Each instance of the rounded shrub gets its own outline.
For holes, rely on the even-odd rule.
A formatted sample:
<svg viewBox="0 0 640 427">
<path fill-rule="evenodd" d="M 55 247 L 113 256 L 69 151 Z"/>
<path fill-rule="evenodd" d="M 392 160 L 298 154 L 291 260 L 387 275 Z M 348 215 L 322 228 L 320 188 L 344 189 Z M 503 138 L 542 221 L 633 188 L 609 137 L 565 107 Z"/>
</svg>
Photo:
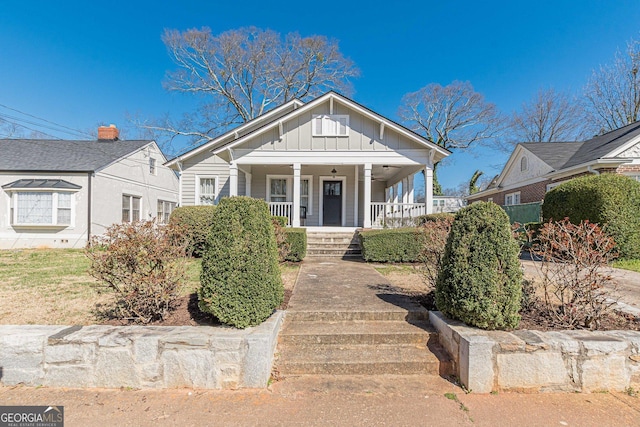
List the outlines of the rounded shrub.
<svg viewBox="0 0 640 427">
<path fill-rule="evenodd" d="M 519 247 L 512 235 L 508 217 L 502 208 L 491 202 L 478 202 L 460 210 L 456 216 L 447 240 L 441 266 L 436 285 L 436 306 L 447 316 L 484 329 L 506 329 L 515 328 L 521 319 L 519 315 L 522 287 L 522 274 L 518 257 Z"/>
<path fill-rule="evenodd" d="M 171 214 L 169 223 L 183 229 L 188 242 L 187 251 L 187 255 L 195 257 L 202 257 L 213 222 L 212 216 L 216 206 L 193 206 L 177 207 Z"/>
<path fill-rule="evenodd" d="M 246 197 L 223 198 L 212 215 L 213 223 L 202 262 L 201 285 L 198 292 L 200 309 L 217 317 L 221 322 L 240 328 L 257 325 L 267 319 L 282 302 L 284 293 L 278 262 L 278 254 L 272 222 L 266 201 Z"/>
<path fill-rule="evenodd" d="M 551 220 L 560 221 L 566 217 L 574 224 L 579 224 L 584 220 L 598 224 L 614 239 L 621 258 L 640 258 L 640 183 L 626 176 L 614 174 L 603 174 L 580 177 L 564 183 L 556 187 L 547 193 L 542 207 L 544 222 Z"/>
</svg>

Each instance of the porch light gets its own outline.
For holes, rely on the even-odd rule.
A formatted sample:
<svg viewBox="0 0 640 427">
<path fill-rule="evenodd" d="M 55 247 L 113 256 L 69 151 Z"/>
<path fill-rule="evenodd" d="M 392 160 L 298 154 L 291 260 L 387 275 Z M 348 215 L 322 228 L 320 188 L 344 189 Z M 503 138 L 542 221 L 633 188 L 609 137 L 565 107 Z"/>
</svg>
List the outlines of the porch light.
<svg viewBox="0 0 640 427">
<path fill-rule="evenodd" d="M 335 177 L 337 173 L 337 171 L 334 167 L 331 171 L 333 179 L 334 177 L 335 179 Z"/>
</svg>

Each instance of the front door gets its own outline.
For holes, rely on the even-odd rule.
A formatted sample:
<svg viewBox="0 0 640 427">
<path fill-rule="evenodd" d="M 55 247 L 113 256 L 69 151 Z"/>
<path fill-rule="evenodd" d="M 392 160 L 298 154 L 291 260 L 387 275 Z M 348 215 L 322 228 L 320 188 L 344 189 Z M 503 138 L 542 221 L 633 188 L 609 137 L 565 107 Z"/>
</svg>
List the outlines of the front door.
<svg viewBox="0 0 640 427">
<path fill-rule="evenodd" d="M 342 181 L 323 181 L 323 225 L 342 226 Z"/>
</svg>

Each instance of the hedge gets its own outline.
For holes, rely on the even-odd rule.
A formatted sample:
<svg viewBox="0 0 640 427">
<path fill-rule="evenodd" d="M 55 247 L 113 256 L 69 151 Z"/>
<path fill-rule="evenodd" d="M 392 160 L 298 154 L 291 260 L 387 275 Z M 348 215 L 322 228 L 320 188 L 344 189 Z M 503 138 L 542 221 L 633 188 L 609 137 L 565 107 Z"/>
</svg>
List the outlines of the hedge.
<svg viewBox="0 0 640 427">
<path fill-rule="evenodd" d="M 640 258 L 640 183 L 626 176 L 614 174 L 604 174 L 580 177 L 564 183 L 554 188 L 546 195 L 542 209 L 545 223 L 552 219 L 558 221 L 567 217 L 572 223 L 577 224 L 584 220 L 599 224 L 614 239 L 621 258 Z"/>
<path fill-rule="evenodd" d="M 447 220 L 451 219 L 452 221 L 455 217 L 455 214 L 451 213 L 435 213 L 431 214 L 421 215 L 416 217 L 415 221 L 417 226 L 423 225 L 427 222 L 442 220 Z"/>
<path fill-rule="evenodd" d="M 221 322 L 240 328 L 256 325 L 267 319 L 282 302 L 284 293 L 278 262 L 278 253 L 272 221 L 266 201 L 245 197 L 231 197 L 222 199 L 213 214 L 213 224 L 202 263 L 201 284 L 198 293 L 200 309 L 217 317 Z"/>
<path fill-rule="evenodd" d="M 512 235 L 508 216 L 501 207 L 491 202 L 478 202 L 460 210 L 457 214 L 448 237 L 436 285 L 436 304 L 439 310 L 449 317 L 483 329 L 505 329 L 514 328 L 518 325 L 522 291 L 522 273 L 518 257 L 519 247 Z"/>
<path fill-rule="evenodd" d="M 193 206 L 177 207 L 171 214 L 169 223 L 184 229 L 188 240 L 187 255 L 197 257 L 202 257 L 205 249 L 207 239 L 210 233 L 213 222 L 213 214 L 215 210 L 215 206 Z"/>
<path fill-rule="evenodd" d="M 284 230 L 287 236 L 286 240 L 289 245 L 289 249 L 288 253 L 285 257 L 285 260 L 295 262 L 301 261 L 305 258 L 306 254 L 307 240 L 306 229 L 302 228 L 286 228 Z"/>
<path fill-rule="evenodd" d="M 419 229 L 411 228 L 388 229 L 361 231 L 359 235 L 363 259 L 369 262 L 417 262 L 422 248 Z"/>
</svg>

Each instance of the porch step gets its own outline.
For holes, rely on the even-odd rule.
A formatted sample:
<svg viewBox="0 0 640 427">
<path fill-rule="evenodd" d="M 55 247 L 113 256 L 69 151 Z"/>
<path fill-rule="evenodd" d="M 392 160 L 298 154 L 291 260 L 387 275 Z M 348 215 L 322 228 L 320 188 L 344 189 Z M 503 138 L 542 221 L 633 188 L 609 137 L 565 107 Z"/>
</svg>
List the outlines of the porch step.
<svg viewBox="0 0 640 427">
<path fill-rule="evenodd" d="M 357 233 L 349 232 L 307 232 L 307 256 L 316 257 L 361 257 L 361 250 Z"/>
</svg>

